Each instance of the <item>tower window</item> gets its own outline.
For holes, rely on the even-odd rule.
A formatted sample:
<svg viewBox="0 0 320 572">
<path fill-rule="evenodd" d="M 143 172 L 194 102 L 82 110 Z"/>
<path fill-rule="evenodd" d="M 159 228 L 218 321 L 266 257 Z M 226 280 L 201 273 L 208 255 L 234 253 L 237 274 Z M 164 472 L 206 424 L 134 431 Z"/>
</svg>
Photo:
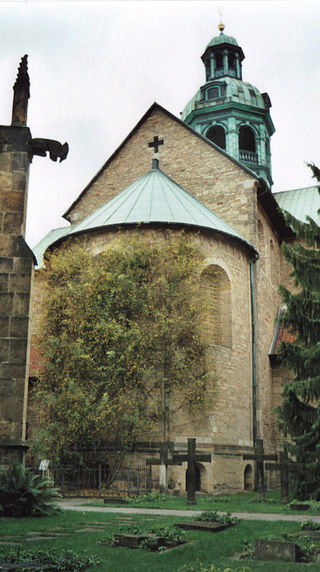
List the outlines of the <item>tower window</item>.
<svg viewBox="0 0 320 572">
<path fill-rule="evenodd" d="M 226 150 L 226 139 L 225 132 L 222 126 L 217 125 L 213 125 L 215 126 L 210 127 L 205 136 L 221 148 Z"/>
<path fill-rule="evenodd" d="M 228 65 L 229 69 L 234 70 L 236 69 L 236 59 L 234 55 L 233 54 L 229 54 L 228 57 Z"/>
<path fill-rule="evenodd" d="M 213 87 L 209 89 L 208 88 L 207 94 L 207 98 L 210 99 L 214 99 L 219 97 L 219 88 L 217 87 Z"/>
<path fill-rule="evenodd" d="M 249 151 L 255 153 L 256 151 L 256 147 L 255 136 L 253 131 L 250 127 L 246 126 L 241 126 L 239 132 L 239 149 L 242 150 Z"/>
<path fill-rule="evenodd" d="M 215 56 L 215 63 L 216 69 L 220 69 L 223 68 L 223 55 L 221 53 L 217 53 Z"/>
</svg>

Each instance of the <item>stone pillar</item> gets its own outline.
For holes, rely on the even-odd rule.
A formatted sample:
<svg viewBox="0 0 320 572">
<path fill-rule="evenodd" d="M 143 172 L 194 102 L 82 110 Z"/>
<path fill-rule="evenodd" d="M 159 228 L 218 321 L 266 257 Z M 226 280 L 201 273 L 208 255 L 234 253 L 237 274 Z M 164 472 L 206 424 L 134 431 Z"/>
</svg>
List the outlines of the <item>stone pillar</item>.
<svg viewBox="0 0 320 572">
<path fill-rule="evenodd" d="M 22 462 L 25 448 L 27 387 L 28 379 L 28 335 L 30 294 L 34 263 L 34 256 L 24 240 L 28 181 L 30 158 L 29 149 L 31 138 L 30 130 L 25 126 L 28 94 L 24 98 L 21 83 L 21 74 L 28 79 L 26 69 L 26 57 L 21 64 L 16 85 L 13 110 L 13 122 L 11 126 L 0 126 L 0 466 L 7 466 L 14 462 Z"/>
</svg>

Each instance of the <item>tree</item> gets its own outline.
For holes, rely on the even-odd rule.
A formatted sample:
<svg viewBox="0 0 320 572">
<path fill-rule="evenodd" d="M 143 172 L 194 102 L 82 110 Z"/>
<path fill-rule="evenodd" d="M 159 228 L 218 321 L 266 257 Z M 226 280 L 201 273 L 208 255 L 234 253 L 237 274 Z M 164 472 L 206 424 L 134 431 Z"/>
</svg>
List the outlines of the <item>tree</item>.
<svg viewBox="0 0 320 572">
<path fill-rule="evenodd" d="M 130 246 L 118 244 L 93 258 L 87 248 L 69 244 L 49 256 L 41 278 L 45 294 L 40 342 L 41 353 L 44 357 L 41 376 L 36 388 L 37 401 L 40 405 L 33 449 L 43 456 L 63 462 L 75 453 L 82 458 L 85 450 L 102 449 L 107 441 L 117 442 L 117 451 L 130 447 L 137 437 L 156 428 L 159 436 L 159 422 L 164 442 L 169 438 L 171 414 L 182 406 L 192 412 L 204 406 L 208 372 L 205 345 L 201 339 L 199 318 L 200 314 L 198 274 L 201 257 L 185 235 L 168 234 L 163 244 L 145 245 L 138 234 L 133 239 L 131 230 Z"/>
<path fill-rule="evenodd" d="M 286 218 L 300 240 L 292 245 L 284 243 L 282 249 L 286 261 L 294 267 L 291 275 L 294 279 L 296 291 L 291 292 L 282 286 L 280 290 L 286 309 L 283 318 L 283 325 L 296 336 L 293 343 L 282 343 L 280 350 L 280 357 L 282 364 L 294 372 L 293 382 L 285 384 L 283 392 L 283 402 L 279 410 L 279 424 L 285 436 L 289 436 L 288 448 L 294 459 L 304 465 L 305 469 L 293 474 L 294 494 L 301 500 L 314 496 L 320 498 L 320 249 L 320 228 L 310 217 L 305 224 L 286 213 Z M 313 171 L 313 175 L 320 183 L 320 171 L 315 165 L 309 165 Z"/>
</svg>

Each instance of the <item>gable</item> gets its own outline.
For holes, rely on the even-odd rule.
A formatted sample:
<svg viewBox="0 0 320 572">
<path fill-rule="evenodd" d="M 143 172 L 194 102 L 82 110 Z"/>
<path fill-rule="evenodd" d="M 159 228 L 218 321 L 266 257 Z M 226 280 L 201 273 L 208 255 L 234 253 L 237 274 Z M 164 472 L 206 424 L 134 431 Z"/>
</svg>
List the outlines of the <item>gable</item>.
<svg viewBox="0 0 320 572">
<path fill-rule="evenodd" d="M 150 170 L 154 151 L 148 145 L 156 135 L 164 141 L 157 156 L 160 161 L 160 168 L 179 184 L 218 216 L 232 226 L 249 241 L 254 238 L 255 232 L 253 228 L 256 200 L 255 184 L 257 180 L 255 175 L 213 144 L 155 103 L 117 150 L 110 158 L 64 215 L 73 224 L 77 224 L 117 195 L 126 187 Z M 234 204 L 235 208 L 231 209 L 230 204 Z"/>
</svg>

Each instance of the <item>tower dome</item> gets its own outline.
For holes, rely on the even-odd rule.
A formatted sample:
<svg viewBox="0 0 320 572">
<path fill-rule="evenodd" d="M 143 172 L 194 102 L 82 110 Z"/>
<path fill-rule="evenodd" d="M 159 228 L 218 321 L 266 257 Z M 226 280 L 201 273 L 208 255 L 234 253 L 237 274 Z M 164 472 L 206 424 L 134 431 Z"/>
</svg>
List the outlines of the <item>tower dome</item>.
<svg viewBox="0 0 320 572">
<path fill-rule="evenodd" d="M 267 93 L 261 93 L 253 84 L 242 81 L 242 62 L 245 56 L 235 38 L 224 34 L 224 24 L 219 25 L 220 34 L 212 39 L 207 46 L 201 58 L 205 67 L 206 81 L 187 105 L 182 113 L 182 119 L 200 133 L 215 143 L 267 181 L 268 185 L 272 186 L 270 139 L 275 130 L 270 114 L 271 101 Z"/>
</svg>

